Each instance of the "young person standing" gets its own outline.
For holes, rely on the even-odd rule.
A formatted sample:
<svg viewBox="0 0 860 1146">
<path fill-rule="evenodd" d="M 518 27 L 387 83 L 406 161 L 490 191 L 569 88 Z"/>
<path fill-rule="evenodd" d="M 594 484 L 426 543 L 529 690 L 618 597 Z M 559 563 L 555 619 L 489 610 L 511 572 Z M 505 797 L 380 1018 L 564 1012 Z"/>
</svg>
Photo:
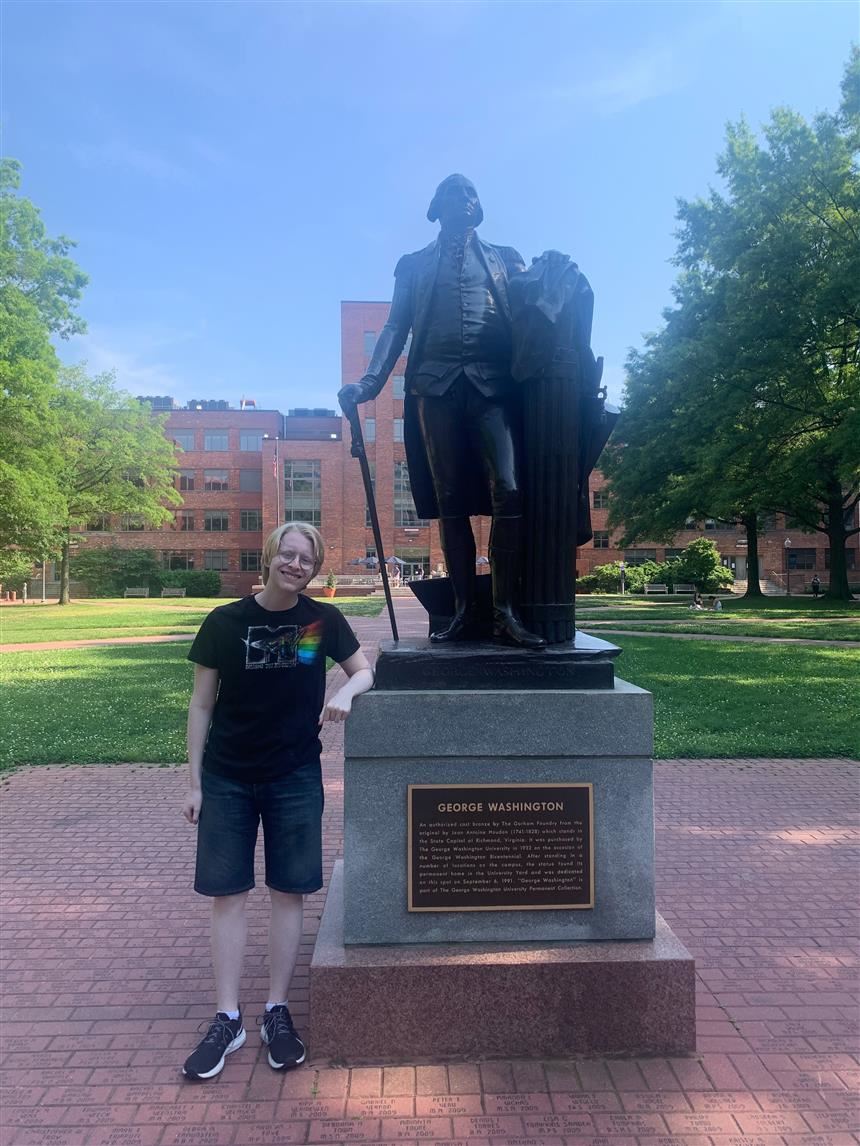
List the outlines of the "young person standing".
<svg viewBox="0 0 860 1146">
<path fill-rule="evenodd" d="M 374 676 L 349 625 L 335 606 L 300 595 L 322 566 L 325 549 L 319 531 L 304 522 L 290 522 L 273 531 L 265 541 L 262 559 L 263 592 L 214 609 L 205 620 L 188 653 L 196 668 L 188 719 L 189 787 L 181 810 L 189 823 L 198 825 L 195 891 L 212 898 L 211 937 L 217 1012 L 203 1040 L 184 1063 L 184 1076 L 204 1080 L 220 1074 L 226 1057 L 247 1040 L 238 997 L 247 929 L 246 912 L 248 893 L 254 885 L 254 856 L 259 823 L 264 827 L 265 878 L 271 901 L 269 940 L 270 988 L 260 1032 L 274 1070 L 300 1064 L 306 1055 L 289 1013 L 287 994 L 302 934 L 303 896 L 322 888 L 321 820 L 323 807 L 319 729 L 324 720 L 344 721 L 354 698 L 371 687 Z M 326 657 L 340 664 L 349 680 L 325 705 Z"/>
</svg>

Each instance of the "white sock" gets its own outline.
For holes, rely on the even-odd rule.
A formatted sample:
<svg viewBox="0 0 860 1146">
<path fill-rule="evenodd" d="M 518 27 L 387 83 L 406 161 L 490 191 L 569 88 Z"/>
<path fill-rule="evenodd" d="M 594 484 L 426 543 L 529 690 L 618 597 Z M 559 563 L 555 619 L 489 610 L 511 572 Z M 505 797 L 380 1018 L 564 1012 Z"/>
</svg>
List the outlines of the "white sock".
<svg viewBox="0 0 860 1146">
<path fill-rule="evenodd" d="M 238 1020 L 240 1016 L 240 1011 L 238 1009 L 234 1010 L 222 1011 L 218 1013 L 225 1014 L 227 1018 L 233 1021 Z"/>
<path fill-rule="evenodd" d="M 277 1006 L 286 1006 L 288 1005 L 286 1000 L 280 1002 L 266 1002 L 265 1009 L 267 1013 L 273 1010 Z"/>
</svg>

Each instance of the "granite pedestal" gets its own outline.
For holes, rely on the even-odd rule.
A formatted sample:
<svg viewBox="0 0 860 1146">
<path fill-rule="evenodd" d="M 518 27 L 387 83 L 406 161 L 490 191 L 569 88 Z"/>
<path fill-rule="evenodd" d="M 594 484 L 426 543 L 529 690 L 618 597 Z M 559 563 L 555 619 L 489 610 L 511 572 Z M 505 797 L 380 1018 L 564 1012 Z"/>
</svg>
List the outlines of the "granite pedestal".
<svg viewBox="0 0 860 1146">
<path fill-rule="evenodd" d="M 652 701 L 650 693 L 619 679 L 607 690 L 374 691 L 359 698 L 346 728 L 344 776 L 344 938 L 346 943 L 421 943 L 641 939 L 653 939 L 655 927 L 652 772 Z M 407 910 L 407 788 L 409 784 L 538 784 L 569 782 L 593 784 L 595 906 L 587 910 L 523 910 L 416 913 Z"/>
<path fill-rule="evenodd" d="M 592 1053 L 680 1053 L 695 1049 L 694 961 L 655 912 L 652 777 L 652 699 L 648 692 L 616 678 L 610 688 L 463 688 L 416 688 L 406 668 L 399 691 L 390 673 L 385 686 L 358 698 L 346 727 L 344 777 L 344 860 L 330 887 L 310 975 L 312 1055 L 347 1062 Z M 584 908 L 410 911 L 408 895 L 408 785 L 589 784 L 593 799 L 594 905 Z"/>
<path fill-rule="evenodd" d="M 695 975 L 693 958 L 658 914 L 653 940 L 591 943 L 459 943 L 419 945 L 357 946 L 343 942 L 343 861 L 337 861 L 312 962 L 310 982 L 311 1061 L 351 1065 L 495 1058 L 555 1058 L 576 1055 L 681 1055 L 695 1050 Z"/>
</svg>

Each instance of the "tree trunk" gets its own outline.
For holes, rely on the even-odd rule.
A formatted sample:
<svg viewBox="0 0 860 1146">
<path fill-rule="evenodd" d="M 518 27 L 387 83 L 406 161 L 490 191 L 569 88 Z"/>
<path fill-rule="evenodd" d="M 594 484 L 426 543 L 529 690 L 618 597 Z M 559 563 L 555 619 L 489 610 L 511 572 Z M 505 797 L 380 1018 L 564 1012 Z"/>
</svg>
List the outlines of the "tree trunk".
<svg viewBox="0 0 860 1146">
<path fill-rule="evenodd" d="M 830 544 L 830 570 L 829 587 L 826 594 L 828 598 L 847 602 L 851 597 L 848 584 L 846 550 L 847 531 L 844 520 L 844 502 L 841 488 L 834 482 L 829 482 L 828 487 L 827 514 L 827 534 Z"/>
<path fill-rule="evenodd" d="M 61 552 L 60 593 L 58 603 L 60 605 L 70 604 L 70 536 L 67 530 L 62 542 Z"/>
<path fill-rule="evenodd" d="M 760 582 L 760 567 L 758 545 L 758 524 L 757 515 L 753 513 L 742 518 L 745 529 L 747 540 L 747 589 L 743 599 L 763 597 Z"/>
</svg>

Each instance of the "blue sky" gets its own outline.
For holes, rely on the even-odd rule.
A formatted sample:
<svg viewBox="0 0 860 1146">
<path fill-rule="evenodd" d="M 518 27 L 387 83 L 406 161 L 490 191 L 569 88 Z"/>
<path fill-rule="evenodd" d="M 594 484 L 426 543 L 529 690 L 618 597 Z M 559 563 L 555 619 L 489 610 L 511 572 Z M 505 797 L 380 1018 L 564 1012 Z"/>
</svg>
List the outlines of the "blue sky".
<svg viewBox="0 0 860 1146">
<path fill-rule="evenodd" d="M 396 258 L 431 241 L 436 229 L 424 217 L 434 187 L 446 174 L 461 170 L 476 182 L 485 211 L 483 238 L 517 247 L 529 259 L 550 246 L 571 253 L 591 281 L 596 298 L 593 346 L 605 359 L 610 392 L 619 398 L 626 351 L 657 325 L 670 298 L 675 200 L 707 192 L 727 122 L 743 116 L 757 127 L 777 104 L 808 114 L 835 107 L 851 41 L 860 37 L 856 1 L 800 3 L 502 3 L 324 3 L 46 2 L 7 0 L 2 5 L 3 80 L 0 119 L 3 152 L 24 163 L 24 192 L 41 208 L 50 231 L 77 239 L 76 259 L 92 278 L 81 306 L 90 332 L 60 350 L 68 361 L 87 360 L 93 370 L 116 367 L 119 384 L 135 393 L 171 394 L 178 399 L 254 397 L 264 407 L 333 406 L 340 381 L 339 303 L 343 299 L 388 299 Z"/>
</svg>

